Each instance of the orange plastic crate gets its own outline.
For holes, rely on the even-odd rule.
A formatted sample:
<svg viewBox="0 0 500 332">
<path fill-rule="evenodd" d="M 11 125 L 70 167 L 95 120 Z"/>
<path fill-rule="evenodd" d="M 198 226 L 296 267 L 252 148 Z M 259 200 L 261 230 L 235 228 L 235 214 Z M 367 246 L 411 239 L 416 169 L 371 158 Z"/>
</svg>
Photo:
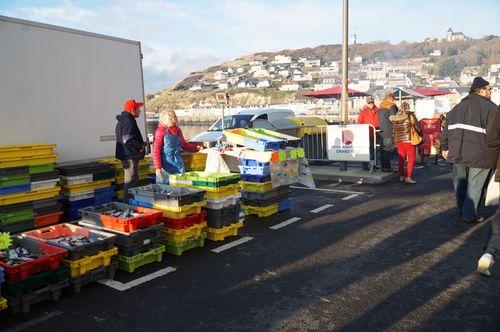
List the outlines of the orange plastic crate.
<svg viewBox="0 0 500 332">
<path fill-rule="evenodd" d="M 57 224 L 60 220 L 63 213 L 61 210 L 60 212 L 58 212 L 46 215 L 40 216 L 34 218 L 34 226 L 38 228 L 55 224 Z"/>
<path fill-rule="evenodd" d="M 103 227 L 124 232 L 132 232 L 142 228 L 148 227 L 157 224 L 159 217 L 163 216 L 163 212 L 156 210 L 143 207 L 135 207 L 135 212 L 146 214 L 144 216 L 140 217 L 126 219 L 112 216 L 105 213 L 101 213 L 101 219 Z"/>
</svg>

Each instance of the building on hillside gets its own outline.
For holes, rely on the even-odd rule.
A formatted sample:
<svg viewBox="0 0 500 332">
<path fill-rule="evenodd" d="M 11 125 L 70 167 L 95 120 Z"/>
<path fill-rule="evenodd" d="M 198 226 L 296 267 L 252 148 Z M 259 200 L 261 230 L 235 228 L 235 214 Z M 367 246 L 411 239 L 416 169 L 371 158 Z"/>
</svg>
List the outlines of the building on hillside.
<svg viewBox="0 0 500 332">
<path fill-rule="evenodd" d="M 352 89 L 362 92 L 366 92 L 370 89 L 371 85 L 371 81 L 369 80 L 360 80 L 352 82 L 350 80 L 349 84 L 349 88 Z"/>
<path fill-rule="evenodd" d="M 284 77 L 289 77 L 290 75 L 290 74 L 289 70 L 285 69 L 281 70 L 278 73 L 279 76 Z"/>
<path fill-rule="evenodd" d="M 464 40 L 466 39 L 465 35 L 461 32 L 452 32 L 454 31 L 450 28 L 449 28 L 446 33 L 445 38 L 447 42 L 451 42 L 460 40 Z"/>
<path fill-rule="evenodd" d="M 248 88 L 249 86 L 248 87 L 248 82 L 245 80 L 243 80 L 237 83 L 237 85 L 238 88 Z"/>
<path fill-rule="evenodd" d="M 324 66 L 319 68 L 320 70 L 320 75 L 324 77 L 329 77 L 338 74 L 338 67 L 334 67 L 330 66 L 326 67 Z"/>
<path fill-rule="evenodd" d="M 201 91 L 202 89 L 202 84 L 198 82 L 196 83 L 194 83 L 192 87 L 189 88 L 190 91 Z"/>
<path fill-rule="evenodd" d="M 296 83 L 294 84 L 286 84 L 282 85 L 279 89 L 281 91 L 297 91 L 303 87 L 303 85 L 301 84 Z"/>
<path fill-rule="evenodd" d="M 337 80 L 335 77 L 326 77 L 322 79 L 322 84 L 332 84 L 332 85 L 336 84 Z"/>
<path fill-rule="evenodd" d="M 292 57 L 290 56 L 282 55 L 278 55 L 274 57 L 274 61 L 271 63 L 276 64 L 288 64 L 292 63 Z"/>
<path fill-rule="evenodd" d="M 249 65 L 252 66 L 262 66 L 264 65 L 264 61 L 262 60 L 253 60 L 249 62 Z"/>
<path fill-rule="evenodd" d="M 231 87 L 231 83 L 226 81 L 221 81 L 223 82 L 218 82 L 218 89 L 225 90 L 230 89 Z"/>
<path fill-rule="evenodd" d="M 314 87 L 314 91 L 318 91 L 331 88 L 334 87 L 334 84 L 326 84 L 322 83 L 320 84 L 315 84 Z"/>
<path fill-rule="evenodd" d="M 271 84 L 269 80 L 262 80 L 264 81 L 259 81 L 257 85 L 257 88 L 268 88 L 272 85 Z"/>
<path fill-rule="evenodd" d="M 251 73 L 255 73 L 253 72 L 259 71 L 264 69 L 264 66 L 261 64 L 257 65 L 251 65 L 249 71 Z"/>
<path fill-rule="evenodd" d="M 228 75 L 228 73 L 224 71 L 220 70 L 219 70 L 214 73 L 214 80 L 218 81 L 222 80 L 227 79 Z"/>
<path fill-rule="evenodd" d="M 307 60 L 303 62 L 305 68 L 306 67 L 320 67 L 321 65 L 321 59 L 317 58 L 308 58 Z"/>
<path fill-rule="evenodd" d="M 442 54 L 440 50 L 438 49 L 434 49 L 430 54 L 431 57 L 440 57 Z"/>
<path fill-rule="evenodd" d="M 265 69 L 262 69 L 254 71 L 253 76 L 256 78 L 268 78 L 269 76 L 269 71 Z"/>
<path fill-rule="evenodd" d="M 227 72 L 230 76 L 231 75 L 235 73 L 235 70 L 232 68 L 231 67 L 227 68 Z"/>
<path fill-rule="evenodd" d="M 469 67 L 465 67 L 461 72 L 459 80 L 461 85 L 471 85 L 475 77 L 478 76 L 479 70 L 480 70 L 480 66 L 471 66 Z"/>
<path fill-rule="evenodd" d="M 246 70 L 247 69 L 243 66 L 241 66 L 237 68 L 236 71 L 238 74 L 241 74 L 245 72 Z"/>
<path fill-rule="evenodd" d="M 363 62 L 363 58 L 360 56 L 355 56 L 353 60 L 353 63 L 356 64 L 361 64 Z"/>
</svg>

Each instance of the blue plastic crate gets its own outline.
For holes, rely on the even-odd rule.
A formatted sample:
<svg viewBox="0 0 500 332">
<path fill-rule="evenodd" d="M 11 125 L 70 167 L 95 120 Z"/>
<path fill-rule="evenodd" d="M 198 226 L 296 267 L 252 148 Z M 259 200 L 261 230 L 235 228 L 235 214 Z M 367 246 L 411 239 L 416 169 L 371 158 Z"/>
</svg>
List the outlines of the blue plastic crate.
<svg viewBox="0 0 500 332">
<path fill-rule="evenodd" d="M 2 268 L 0 266 L 0 283 L 4 282 L 4 272 Z"/>
<path fill-rule="evenodd" d="M 95 201 L 94 205 L 100 205 L 109 203 L 113 202 L 114 198 L 114 196 L 110 196 L 112 197 L 106 197 L 96 198 Z"/>
<path fill-rule="evenodd" d="M 271 181 L 271 175 L 257 175 L 241 174 L 241 177 L 242 181 L 249 182 L 258 182 L 260 183 L 267 182 Z"/>
<path fill-rule="evenodd" d="M 94 205 L 95 203 L 95 199 L 93 196 L 92 198 L 82 199 L 84 200 L 70 201 L 65 201 L 64 204 L 64 208 L 68 209 L 77 210 L 81 208 L 82 208 Z"/>
<path fill-rule="evenodd" d="M 140 201 L 138 201 L 134 199 L 129 199 L 129 204 L 144 207 L 149 208 L 153 208 L 153 204 L 151 203 Z"/>
<path fill-rule="evenodd" d="M 0 195 L 7 195 L 19 193 L 23 192 L 27 192 L 31 191 L 31 184 L 20 184 L 22 185 L 17 185 L 2 187 L 0 187 Z"/>
<path fill-rule="evenodd" d="M 100 197 L 106 197 L 113 196 L 115 193 L 115 188 L 114 186 L 110 186 L 108 187 L 107 187 L 99 189 L 95 189 L 94 192 L 94 196 L 96 199 Z"/>
<path fill-rule="evenodd" d="M 246 166 L 261 166 L 259 167 L 269 166 L 269 163 L 260 162 L 256 160 L 251 159 L 247 159 L 241 158 L 239 160 L 241 164 L 241 165 Z"/>
<path fill-rule="evenodd" d="M 80 218 L 79 211 L 78 209 L 63 209 L 64 215 L 63 213 L 63 218 L 69 220 L 75 220 Z"/>
<path fill-rule="evenodd" d="M 287 199 L 283 201 L 278 204 L 278 210 L 279 212 L 284 211 L 290 208 L 291 207 L 292 199 L 292 198 L 287 198 Z"/>
<path fill-rule="evenodd" d="M 270 173 L 270 167 L 268 166 L 239 166 L 241 175 L 269 175 Z"/>
</svg>

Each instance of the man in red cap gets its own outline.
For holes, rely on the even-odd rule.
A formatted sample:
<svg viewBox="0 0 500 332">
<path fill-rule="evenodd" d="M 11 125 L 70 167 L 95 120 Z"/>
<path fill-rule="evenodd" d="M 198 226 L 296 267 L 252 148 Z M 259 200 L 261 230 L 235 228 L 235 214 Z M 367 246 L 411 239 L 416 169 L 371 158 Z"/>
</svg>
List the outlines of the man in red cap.
<svg viewBox="0 0 500 332">
<path fill-rule="evenodd" d="M 137 124 L 136 120 L 140 115 L 143 104 L 132 99 L 125 102 L 123 111 L 116 118 L 118 121 L 115 131 L 116 137 L 116 150 L 115 155 L 122 163 L 124 170 L 124 200 L 123 198 L 124 203 L 129 203 L 129 196 L 128 189 L 134 187 L 138 180 L 138 161 L 144 159 L 145 153 L 145 144 Z"/>
<path fill-rule="evenodd" d="M 359 114 L 357 122 L 359 124 L 368 124 L 373 125 L 376 130 L 380 129 L 379 128 L 379 121 L 378 116 L 379 108 L 375 104 L 373 97 L 367 97 L 367 105 Z M 372 145 L 374 144 L 373 139 L 373 130 L 374 129 L 370 128 L 370 156 L 372 160 L 374 158 Z M 369 162 L 363 162 L 363 170 L 369 170 Z"/>
</svg>

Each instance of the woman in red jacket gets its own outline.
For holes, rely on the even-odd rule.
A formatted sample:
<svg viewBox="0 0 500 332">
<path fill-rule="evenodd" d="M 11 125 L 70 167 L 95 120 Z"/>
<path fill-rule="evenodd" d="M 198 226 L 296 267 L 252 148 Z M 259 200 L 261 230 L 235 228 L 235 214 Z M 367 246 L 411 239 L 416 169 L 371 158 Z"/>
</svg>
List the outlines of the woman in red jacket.
<svg viewBox="0 0 500 332">
<path fill-rule="evenodd" d="M 181 150 L 192 152 L 196 152 L 202 149 L 203 147 L 185 141 L 181 130 L 178 125 L 178 120 L 176 114 L 172 109 L 167 111 L 164 111 L 160 114 L 158 127 L 155 132 L 153 150 L 153 162 L 156 172 L 157 183 L 168 183 L 168 174 L 177 174 L 186 172 L 181 154 Z"/>
</svg>

